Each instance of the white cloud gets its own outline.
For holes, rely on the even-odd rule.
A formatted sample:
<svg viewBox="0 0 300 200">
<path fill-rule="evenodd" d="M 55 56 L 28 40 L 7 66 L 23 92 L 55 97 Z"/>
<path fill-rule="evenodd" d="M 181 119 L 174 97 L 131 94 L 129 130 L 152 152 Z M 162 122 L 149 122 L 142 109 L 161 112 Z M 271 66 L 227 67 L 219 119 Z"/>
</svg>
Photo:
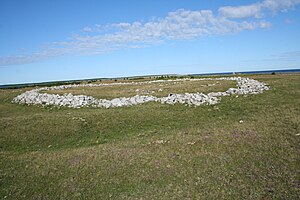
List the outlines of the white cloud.
<svg viewBox="0 0 300 200">
<path fill-rule="evenodd" d="M 261 18 L 262 16 L 262 9 L 260 5 L 261 4 L 252 4 L 254 5 L 242 6 L 233 7 L 231 6 L 227 6 L 219 8 L 219 12 L 221 15 L 222 16 L 228 18 L 241 18 L 250 17 Z"/>
<path fill-rule="evenodd" d="M 90 27 L 84 27 L 83 30 L 85 32 L 92 32 L 92 28 Z"/>
<path fill-rule="evenodd" d="M 219 8 L 219 12 L 221 16 L 228 18 L 242 18 L 251 17 L 260 18 L 264 16 L 265 11 L 270 11 L 274 12 L 281 11 L 286 11 L 286 10 L 291 8 L 300 3 L 300 0 L 265 0 L 260 2 L 249 5 L 241 6 L 227 6 Z"/>
<path fill-rule="evenodd" d="M 291 8 L 300 3 L 300 0 L 264 0 L 261 4 L 263 8 L 268 9 L 274 11 L 284 11 Z"/>
<path fill-rule="evenodd" d="M 214 35 L 221 35 L 235 33 L 246 30 L 252 30 L 260 28 L 267 28 L 271 26 L 271 23 L 259 18 L 263 17 L 263 9 L 267 8 L 273 11 L 290 8 L 298 3 L 300 0 L 266 0 L 259 3 L 244 6 L 232 7 L 220 7 L 219 14 L 215 15 L 212 10 L 200 10 L 196 11 L 180 9 L 174 12 L 168 13 L 164 18 L 158 19 L 154 18 L 146 22 L 142 22 L 138 21 L 130 23 L 126 22 L 103 25 L 95 25 L 95 27 L 83 27 L 84 35 L 73 35 L 70 40 L 57 42 L 52 43 L 38 52 L 27 55 L 23 55 L 0 57 L 0 66 L 14 65 L 31 63 L 59 56 L 68 55 L 93 55 L 106 53 L 122 49 L 135 48 L 140 48 L 173 40 L 185 40 L 196 39 L 202 37 Z M 240 19 L 236 20 L 233 18 L 243 18 L 245 17 L 252 17 L 251 19 L 243 20 Z"/>
<path fill-rule="evenodd" d="M 262 21 L 258 24 L 260 24 L 260 28 L 270 28 L 272 25 L 270 22 Z"/>
</svg>

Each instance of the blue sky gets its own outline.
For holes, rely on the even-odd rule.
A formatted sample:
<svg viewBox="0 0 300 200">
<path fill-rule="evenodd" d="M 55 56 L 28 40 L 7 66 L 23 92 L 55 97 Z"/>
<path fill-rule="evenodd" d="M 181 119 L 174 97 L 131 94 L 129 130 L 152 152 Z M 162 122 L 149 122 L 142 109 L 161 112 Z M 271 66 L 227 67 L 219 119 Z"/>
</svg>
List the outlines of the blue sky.
<svg viewBox="0 0 300 200">
<path fill-rule="evenodd" d="M 179 74 L 276 69 L 291 69 L 300 68 L 300 0 L 263 0 L 259 1 L 241 0 L 219 0 L 211 1 L 189 0 L 154 0 L 150 1 L 128 0 L 50 0 L 46 1 L 34 0 L 0 0 L 0 84 L 4 84 L 61 80 L 106 77 L 113 77 L 154 74 Z"/>
</svg>

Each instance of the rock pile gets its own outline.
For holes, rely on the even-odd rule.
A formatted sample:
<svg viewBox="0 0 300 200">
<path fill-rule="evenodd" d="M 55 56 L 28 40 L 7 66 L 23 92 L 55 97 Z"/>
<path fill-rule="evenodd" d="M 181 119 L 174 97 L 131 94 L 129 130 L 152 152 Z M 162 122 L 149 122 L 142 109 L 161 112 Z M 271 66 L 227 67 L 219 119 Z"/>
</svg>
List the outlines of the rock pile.
<svg viewBox="0 0 300 200">
<path fill-rule="evenodd" d="M 213 105 L 217 103 L 218 103 L 218 99 L 215 97 L 203 94 L 204 93 L 187 93 L 183 94 L 169 94 L 168 97 L 163 97 L 158 100 L 159 102 L 168 104 L 172 104 L 179 103 L 183 104 L 199 106 L 203 104 L 206 104 Z"/>
<path fill-rule="evenodd" d="M 120 83 L 98 84 L 65 85 L 49 87 L 47 87 L 31 90 L 21 94 L 14 98 L 12 102 L 15 103 L 33 105 L 43 105 L 66 106 L 73 108 L 87 107 L 91 106 L 92 107 L 109 108 L 135 105 L 150 102 L 159 102 L 165 104 L 172 104 L 179 103 L 193 106 L 199 106 L 203 104 L 213 105 L 219 102 L 219 98 L 217 97 L 233 95 L 258 94 L 270 88 L 266 84 L 253 79 L 237 77 L 225 77 L 223 78 L 213 78 L 191 79 L 162 80 L 149 81 L 143 82 Z M 212 92 L 207 94 L 199 93 L 170 94 L 166 97 L 158 98 L 159 97 L 144 95 L 145 96 L 138 95 L 131 97 L 121 97 L 110 100 L 102 99 L 96 99 L 90 96 L 66 94 L 62 95 L 55 94 L 39 93 L 42 91 L 57 90 L 61 90 L 69 88 L 83 87 L 96 87 L 100 86 L 123 85 L 139 85 L 155 83 L 189 81 L 198 81 L 200 80 L 229 80 L 237 82 L 237 88 L 230 88 L 224 92 Z"/>
</svg>

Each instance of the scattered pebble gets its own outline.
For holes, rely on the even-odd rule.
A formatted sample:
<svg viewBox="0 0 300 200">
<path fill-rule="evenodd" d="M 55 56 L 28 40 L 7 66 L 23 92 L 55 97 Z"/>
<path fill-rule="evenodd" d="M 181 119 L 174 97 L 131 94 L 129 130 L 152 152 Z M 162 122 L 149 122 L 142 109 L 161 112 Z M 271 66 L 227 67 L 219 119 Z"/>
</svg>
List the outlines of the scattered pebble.
<svg viewBox="0 0 300 200">
<path fill-rule="evenodd" d="M 164 144 L 169 143 L 169 141 L 163 140 L 157 140 L 153 142 L 152 143 L 153 144 Z M 150 144 L 151 144 L 151 143 L 150 143 Z"/>
</svg>

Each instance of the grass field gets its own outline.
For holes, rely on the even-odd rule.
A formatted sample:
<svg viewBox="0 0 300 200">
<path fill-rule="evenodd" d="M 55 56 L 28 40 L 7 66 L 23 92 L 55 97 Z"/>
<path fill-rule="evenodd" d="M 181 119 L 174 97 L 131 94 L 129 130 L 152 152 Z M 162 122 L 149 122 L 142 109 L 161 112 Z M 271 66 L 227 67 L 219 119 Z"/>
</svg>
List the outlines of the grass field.
<svg viewBox="0 0 300 200">
<path fill-rule="evenodd" d="M 31 88 L 21 89 L 0 90 L 0 199 L 7 199 L 299 199 L 300 192 L 300 74 L 288 75 L 259 75 L 247 76 L 269 84 L 272 89 L 259 95 L 235 96 L 223 97 L 221 103 L 214 106 L 189 107 L 182 105 L 164 105 L 157 103 L 149 103 L 137 106 L 108 109 L 83 108 L 79 109 L 29 106 L 12 104 L 11 100 L 19 94 Z M 81 94 L 85 93 L 99 98 L 113 98 L 120 94 L 135 95 L 138 85 L 132 88 L 123 86 L 112 88 L 78 88 L 78 91 L 55 91 L 64 93 L 71 92 Z M 162 86 L 164 92 L 177 91 L 195 90 L 198 86 L 200 91 L 223 91 L 232 86 L 232 82 L 223 82 L 212 87 L 205 87 L 206 82 L 187 85 L 152 86 L 156 90 Z"/>
</svg>

